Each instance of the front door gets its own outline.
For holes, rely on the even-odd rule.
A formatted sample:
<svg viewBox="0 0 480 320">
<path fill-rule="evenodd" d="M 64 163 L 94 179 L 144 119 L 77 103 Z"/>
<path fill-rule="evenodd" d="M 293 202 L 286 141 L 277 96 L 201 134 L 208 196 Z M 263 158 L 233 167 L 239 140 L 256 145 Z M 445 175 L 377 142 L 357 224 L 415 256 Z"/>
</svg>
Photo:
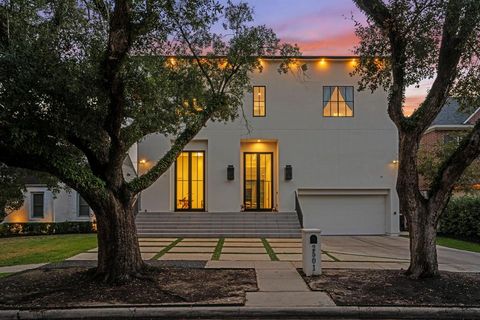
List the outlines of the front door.
<svg viewBox="0 0 480 320">
<path fill-rule="evenodd" d="M 244 152 L 244 206 L 245 210 L 272 210 L 273 206 L 273 153 Z"/>
<path fill-rule="evenodd" d="M 204 195 L 205 183 L 205 155 L 204 151 L 183 151 L 176 160 L 175 177 L 175 211 L 204 211 L 205 209 Z"/>
</svg>

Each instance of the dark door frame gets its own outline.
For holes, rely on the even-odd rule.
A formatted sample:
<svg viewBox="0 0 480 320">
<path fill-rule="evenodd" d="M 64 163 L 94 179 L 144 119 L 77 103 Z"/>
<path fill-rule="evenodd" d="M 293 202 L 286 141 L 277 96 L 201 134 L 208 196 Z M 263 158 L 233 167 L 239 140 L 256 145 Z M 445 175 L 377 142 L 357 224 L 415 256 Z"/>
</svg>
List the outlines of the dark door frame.
<svg viewBox="0 0 480 320">
<path fill-rule="evenodd" d="M 206 197 L 205 186 L 206 171 L 205 164 L 205 150 L 183 150 L 182 152 L 188 153 L 188 195 L 189 199 L 188 200 L 188 204 L 189 208 L 185 209 L 177 207 L 177 165 L 178 157 L 175 161 L 174 184 L 174 210 L 180 212 L 197 211 L 201 212 L 205 211 L 205 202 Z M 203 153 L 203 185 L 203 208 L 192 209 L 191 197 L 192 191 L 192 153 Z"/>
<path fill-rule="evenodd" d="M 243 205 L 245 211 L 273 211 L 275 206 L 274 201 L 274 191 L 275 187 L 274 182 L 274 152 L 243 152 Z M 271 161 L 271 180 L 272 185 L 271 190 L 271 208 L 260 208 L 260 174 L 259 155 L 261 154 L 269 154 Z M 245 205 L 246 199 L 246 154 L 253 154 L 257 155 L 257 183 L 256 181 L 257 187 L 257 195 L 256 193 L 257 200 L 257 204 L 256 208 L 247 209 Z"/>
</svg>

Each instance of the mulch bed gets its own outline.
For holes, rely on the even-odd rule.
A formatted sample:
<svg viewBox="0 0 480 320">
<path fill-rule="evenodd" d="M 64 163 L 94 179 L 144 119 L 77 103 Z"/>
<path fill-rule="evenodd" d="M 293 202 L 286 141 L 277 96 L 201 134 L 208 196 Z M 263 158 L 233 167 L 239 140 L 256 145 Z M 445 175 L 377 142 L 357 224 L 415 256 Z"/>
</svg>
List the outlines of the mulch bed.
<svg viewBox="0 0 480 320">
<path fill-rule="evenodd" d="M 442 272 L 440 278 L 415 280 L 410 279 L 400 270 L 363 270 L 341 269 L 324 269 L 321 276 L 304 277 L 303 272 L 299 271 L 311 289 L 317 291 L 324 291 L 328 293 L 337 305 L 346 306 L 433 306 L 454 307 L 480 307 L 480 273 L 466 273 Z"/>
<path fill-rule="evenodd" d="M 113 286 L 91 280 L 91 273 L 87 267 L 68 267 L 66 268 L 44 268 L 26 271 L 0 279 L 0 309 L 70 308 L 81 307 L 143 305 L 243 305 L 245 301 L 245 291 L 258 291 L 254 269 L 225 269 L 151 268 L 148 273 L 149 279 L 136 279 L 125 285 Z"/>
</svg>

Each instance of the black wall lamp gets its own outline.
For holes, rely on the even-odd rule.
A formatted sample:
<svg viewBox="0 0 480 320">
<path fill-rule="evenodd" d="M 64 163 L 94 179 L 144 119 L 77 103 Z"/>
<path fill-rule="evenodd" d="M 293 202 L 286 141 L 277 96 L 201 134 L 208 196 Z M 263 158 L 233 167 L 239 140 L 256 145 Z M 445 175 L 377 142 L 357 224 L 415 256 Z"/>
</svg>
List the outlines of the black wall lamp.
<svg viewBox="0 0 480 320">
<path fill-rule="evenodd" d="M 227 180 L 234 180 L 234 166 L 232 165 L 228 165 L 227 168 Z"/>
<path fill-rule="evenodd" d="M 285 180 L 292 180 L 293 178 L 293 170 L 291 165 L 286 165 L 285 168 Z"/>
</svg>

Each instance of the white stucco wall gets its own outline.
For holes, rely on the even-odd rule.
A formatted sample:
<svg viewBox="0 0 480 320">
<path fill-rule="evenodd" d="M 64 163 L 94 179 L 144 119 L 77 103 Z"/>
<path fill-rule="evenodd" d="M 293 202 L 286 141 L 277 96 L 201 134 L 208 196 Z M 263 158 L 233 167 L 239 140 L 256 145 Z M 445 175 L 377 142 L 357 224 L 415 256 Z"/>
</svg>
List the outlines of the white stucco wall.
<svg viewBox="0 0 480 320">
<path fill-rule="evenodd" d="M 252 117 L 252 93 L 246 93 L 244 105 L 246 119 L 238 118 L 232 123 L 226 124 L 209 122 L 206 128 L 199 133 L 195 140 L 208 141 L 205 145 L 207 161 L 207 210 L 213 212 L 238 212 L 242 203 L 242 165 L 241 142 L 247 140 L 275 141 L 275 174 L 278 196 L 278 210 L 283 211 L 294 211 L 294 191 L 301 188 L 338 189 L 381 189 L 389 191 L 387 214 L 398 213 L 398 202 L 394 188 L 397 168 L 391 162 L 396 159 L 397 137 L 395 128 L 388 117 L 386 105 L 387 97 L 385 92 L 355 92 L 354 105 L 354 118 L 328 118 L 322 116 L 323 86 L 350 85 L 357 88 L 357 79 L 350 77 L 349 73 L 353 68 L 351 60 L 327 60 L 323 65 L 317 60 L 300 61 L 308 64 L 307 76 L 295 74 L 281 75 L 277 72 L 277 61 L 264 61 L 265 68 L 263 72 L 252 75 L 252 85 L 266 85 L 266 117 Z M 173 170 L 170 170 L 151 187 L 142 192 L 141 211 L 168 211 L 173 209 Z M 150 135 L 138 145 L 139 159 L 146 159 L 151 165 L 166 151 L 170 140 L 160 135 Z M 293 181 L 284 181 L 284 167 L 288 164 L 293 166 Z M 228 181 L 226 177 L 227 165 L 235 165 L 235 181 Z M 394 217 L 387 215 L 386 220 L 391 230 L 395 229 L 397 224 Z M 245 120 L 250 124 L 250 134 L 246 128 Z M 193 141 L 187 148 L 195 149 Z"/>
</svg>

